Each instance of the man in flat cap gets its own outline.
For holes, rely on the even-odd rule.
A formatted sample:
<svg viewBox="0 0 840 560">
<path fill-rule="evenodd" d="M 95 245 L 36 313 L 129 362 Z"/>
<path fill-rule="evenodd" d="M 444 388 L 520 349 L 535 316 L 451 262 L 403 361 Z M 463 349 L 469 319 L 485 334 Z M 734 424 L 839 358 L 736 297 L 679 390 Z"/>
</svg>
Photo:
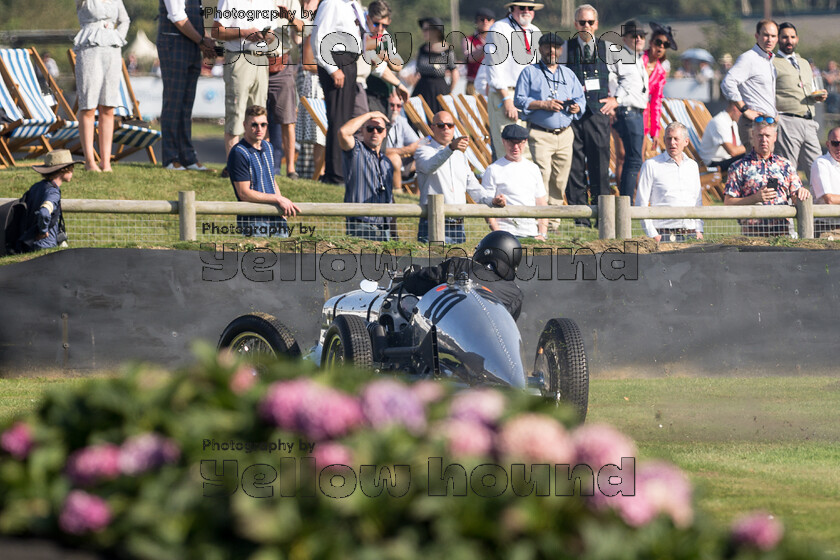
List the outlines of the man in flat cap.
<svg viewBox="0 0 840 560">
<path fill-rule="evenodd" d="M 559 34 L 545 33 L 539 39 L 540 62 L 525 68 L 518 79 L 514 99 L 515 105 L 521 112 L 523 119 L 529 123 L 529 146 L 532 158 L 541 171 L 545 188 L 549 196 L 549 205 L 563 205 L 566 187 L 571 167 L 574 139 L 574 134 L 571 128 L 572 123 L 580 118 L 587 106 L 582 85 L 572 70 L 557 63 L 563 48 L 564 40 Z"/>
<path fill-rule="evenodd" d="M 486 54 L 482 63 L 487 67 L 488 91 L 488 112 L 490 129 L 494 158 L 502 157 L 505 152 L 500 133 L 505 126 L 514 123 L 524 124 L 519 119 L 518 111 L 514 104 L 514 90 L 519 76 L 526 67 L 536 60 L 537 50 L 536 44 L 540 31 L 532 22 L 535 11 L 543 8 L 544 4 L 526 0 L 515 0 L 504 5 L 510 10 L 506 17 L 495 22 L 487 33 L 486 44 L 495 47 L 485 47 Z"/>
<path fill-rule="evenodd" d="M 482 185 L 490 196 L 494 196 L 494 205 L 501 206 L 511 205 L 534 206 L 545 206 L 548 199 L 540 170 L 533 162 L 524 159 L 525 143 L 529 138 L 528 129 L 512 123 L 504 128 L 501 135 L 506 154 L 487 167 L 482 179 Z M 543 219 L 537 220 L 533 218 L 500 218 L 489 220 L 490 229 L 495 230 L 507 231 L 518 238 L 531 237 L 545 241 L 547 234 L 547 221 Z"/>
<path fill-rule="evenodd" d="M 66 237 L 60 203 L 61 197 L 60 187 L 72 179 L 75 165 L 84 161 L 72 158 L 70 150 L 55 150 L 46 154 L 43 165 L 36 165 L 31 168 L 42 175 L 42 180 L 34 184 L 23 197 L 27 207 L 27 212 L 16 247 L 17 252 L 26 252 L 59 246 L 66 241 Z"/>
</svg>

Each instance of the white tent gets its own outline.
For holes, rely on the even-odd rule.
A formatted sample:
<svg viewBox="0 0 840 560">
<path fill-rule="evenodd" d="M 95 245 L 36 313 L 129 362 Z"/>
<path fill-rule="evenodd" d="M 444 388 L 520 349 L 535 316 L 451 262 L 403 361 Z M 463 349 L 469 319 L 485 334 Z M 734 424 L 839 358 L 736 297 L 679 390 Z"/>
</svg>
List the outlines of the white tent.
<svg viewBox="0 0 840 560">
<path fill-rule="evenodd" d="M 158 58 L 157 49 L 155 45 L 147 36 L 143 30 L 138 30 L 138 31 L 134 40 L 128 47 L 126 51 L 126 55 L 132 54 L 136 56 L 139 62 L 144 63 L 150 63 Z"/>
</svg>

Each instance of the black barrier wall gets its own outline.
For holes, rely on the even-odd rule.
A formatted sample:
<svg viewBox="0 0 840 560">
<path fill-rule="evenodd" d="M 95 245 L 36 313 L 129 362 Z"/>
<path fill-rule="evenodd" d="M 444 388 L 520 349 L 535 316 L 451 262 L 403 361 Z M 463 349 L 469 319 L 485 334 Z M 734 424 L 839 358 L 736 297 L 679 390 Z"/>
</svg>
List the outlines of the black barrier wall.
<svg viewBox="0 0 840 560">
<path fill-rule="evenodd" d="M 525 303 L 518 323 L 525 342 L 525 364 L 532 364 L 537 337 L 550 317 L 574 318 L 582 330 L 593 376 L 732 375 L 829 373 L 837 371 L 838 301 L 840 294 L 840 253 L 832 251 L 777 251 L 719 247 L 697 251 L 635 255 L 630 244 L 626 255 L 562 251 L 534 257 L 537 268 L 521 270 Z M 171 367 L 191 362 L 190 342 L 200 338 L 216 343 L 225 325 L 237 316 L 252 311 L 270 312 L 293 330 L 303 350 L 317 342 L 320 309 L 325 297 L 357 288 L 363 276 L 378 278 L 384 274 L 379 257 L 353 255 L 341 250 L 321 255 L 137 250 L 129 249 L 71 249 L 0 267 L 0 372 L 6 375 L 59 369 L 88 370 L 113 367 L 127 360 L 146 360 Z M 429 260 L 413 254 L 412 262 L 428 265 Z"/>
</svg>

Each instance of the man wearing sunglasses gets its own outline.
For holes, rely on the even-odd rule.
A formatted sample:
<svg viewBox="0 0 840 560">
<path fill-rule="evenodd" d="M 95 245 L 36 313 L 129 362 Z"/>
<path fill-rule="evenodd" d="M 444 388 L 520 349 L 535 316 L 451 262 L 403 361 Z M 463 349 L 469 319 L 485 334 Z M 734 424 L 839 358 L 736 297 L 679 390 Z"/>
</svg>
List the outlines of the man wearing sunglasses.
<svg viewBox="0 0 840 560">
<path fill-rule="evenodd" d="M 740 136 L 747 150 L 751 149 L 750 123 L 763 114 L 776 118 L 776 86 L 777 72 L 772 60 L 775 56 L 773 52 L 778 41 L 778 26 L 773 20 L 762 20 L 757 23 L 755 36 L 756 42 L 752 49 L 740 55 L 721 83 L 721 91 L 728 100 L 737 104 L 742 114 L 738 124 Z"/>
<path fill-rule="evenodd" d="M 388 118 L 380 112 L 372 111 L 356 117 L 345 123 L 339 130 L 339 146 L 342 151 L 345 182 L 344 203 L 370 203 L 393 204 L 394 172 L 394 165 L 382 148 L 387 133 Z M 375 241 L 387 241 L 396 236 L 396 223 L 390 217 L 346 217 L 346 231 L 348 235 Z M 362 141 L 354 136 L 361 127 L 362 133 Z"/>
<path fill-rule="evenodd" d="M 757 116 L 751 127 L 753 149 L 741 160 L 730 167 L 726 184 L 724 205 L 789 205 L 796 200 L 804 200 L 810 197 L 809 191 L 803 187 L 795 169 L 787 159 L 773 153 L 777 135 L 777 125 L 774 117 Z M 785 219 L 764 219 L 751 218 L 739 220 L 744 235 L 760 237 L 790 236 L 792 221 Z"/>
<path fill-rule="evenodd" d="M 827 152 L 815 160 L 811 167 L 810 174 L 810 180 L 817 204 L 840 204 L 840 126 L 830 129 L 826 144 Z M 817 219 L 817 233 L 840 228 L 840 219 Z"/>
<path fill-rule="evenodd" d="M 245 114 L 243 138 L 230 150 L 227 165 L 237 201 L 277 204 L 285 216 L 295 216 L 299 208 L 287 198 L 282 196 L 273 173 L 274 167 L 273 149 L 266 139 L 269 124 L 265 107 L 254 105 L 246 109 Z M 241 232 L 248 236 L 272 237 L 270 236 L 288 237 L 290 232 L 284 217 L 280 216 L 237 216 L 237 225 Z"/>
<path fill-rule="evenodd" d="M 469 146 L 469 138 L 464 136 L 455 138 L 456 129 L 453 117 L 449 112 L 441 111 L 434 115 L 432 123 L 432 137 L 422 140 L 415 154 L 415 160 L 420 191 L 420 205 L 426 205 L 429 194 L 444 194 L 444 204 L 466 204 L 466 193 L 478 204 L 505 206 L 503 197 L 495 198 L 482 187 L 471 170 L 465 153 Z M 450 244 L 464 243 L 466 239 L 462 218 L 447 218 L 445 226 L 445 243 Z M 418 241 L 428 242 L 428 221 L 421 217 L 418 229 Z"/>
<path fill-rule="evenodd" d="M 483 63 L 487 68 L 488 91 L 488 113 L 492 146 L 496 158 L 503 157 L 505 151 L 501 136 L 502 129 L 509 124 L 517 123 L 523 125 L 513 101 L 516 83 L 523 69 L 537 60 L 537 42 L 540 31 L 532 22 L 536 11 L 543 8 L 544 4 L 528 0 L 515 0 L 504 5 L 510 11 L 506 17 L 495 22 L 487 33 Z"/>
<path fill-rule="evenodd" d="M 795 166 L 801 161 L 800 170 L 809 170 L 816 159 L 821 156 L 821 148 L 818 135 L 819 125 L 815 120 L 815 103 L 825 101 L 827 97 L 827 90 L 816 90 L 810 63 L 795 52 L 798 42 L 796 27 L 791 23 L 785 22 L 779 26 L 779 49 L 772 60 L 777 73 L 776 92 L 776 108 L 778 112 L 779 128 L 776 152 L 791 161 Z"/>
</svg>

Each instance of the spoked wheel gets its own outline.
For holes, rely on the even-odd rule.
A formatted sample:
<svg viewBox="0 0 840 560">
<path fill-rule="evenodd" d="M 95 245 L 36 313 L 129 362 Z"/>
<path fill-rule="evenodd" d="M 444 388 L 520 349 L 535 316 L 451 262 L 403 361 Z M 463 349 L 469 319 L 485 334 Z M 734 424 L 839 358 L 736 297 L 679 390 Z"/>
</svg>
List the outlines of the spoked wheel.
<svg viewBox="0 0 840 560">
<path fill-rule="evenodd" d="M 559 401 L 572 404 L 582 422 L 586 417 L 588 405 L 589 379 L 587 359 L 580 330 L 574 321 L 567 319 L 550 319 L 540 336 L 535 363 L 535 371 L 543 374 L 546 385 L 545 393 Z"/>
<path fill-rule="evenodd" d="M 343 365 L 353 365 L 360 368 L 371 368 L 373 363 L 373 355 L 371 339 L 364 318 L 352 315 L 339 315 L 335 319 L 325 335 L 321 363 L 322 367 L 333 367 Z"/>
<path fill-rule="evenodd" d="M 254 313 L 238 317 L 226 327 L 221 336 L 218 345 L 219 349 L 228 348 L 233 352 L 245 357 L 257 360 L 282 356 L 297 357 L 301 354 L 299 347 L 294 337 L 288 328 L 271 315 L 263 313 Z"/>
</svg>

